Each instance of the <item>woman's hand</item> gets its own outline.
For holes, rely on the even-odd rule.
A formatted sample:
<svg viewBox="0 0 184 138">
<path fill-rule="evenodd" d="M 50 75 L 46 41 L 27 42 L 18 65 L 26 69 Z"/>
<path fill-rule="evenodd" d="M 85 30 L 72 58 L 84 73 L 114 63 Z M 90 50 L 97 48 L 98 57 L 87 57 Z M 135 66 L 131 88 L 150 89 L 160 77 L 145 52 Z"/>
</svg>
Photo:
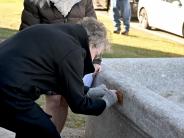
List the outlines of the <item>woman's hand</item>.
<svg viewBox="0 0 184 138">
<path fill-rule="evenodd" d="M 100 64 L 93 64 L 95 69 L 95 70 L 94 74 L 96 74 L 100 72 L 101 70 L 102 72 L 102 68 Z"/>
</svg>

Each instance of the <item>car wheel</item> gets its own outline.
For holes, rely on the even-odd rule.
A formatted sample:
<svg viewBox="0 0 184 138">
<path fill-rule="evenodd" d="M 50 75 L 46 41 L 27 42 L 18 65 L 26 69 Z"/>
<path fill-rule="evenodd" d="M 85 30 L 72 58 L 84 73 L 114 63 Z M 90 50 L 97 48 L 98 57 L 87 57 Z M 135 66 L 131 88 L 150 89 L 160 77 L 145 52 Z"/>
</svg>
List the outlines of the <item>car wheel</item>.
<svg viewBox="0 0 184 138">
<path fill-rule="evenodd" d="M 149 23 L 148 22 L 148 18 L 146 10 L 144 8 L 142 9 L 141 10 L 139 16 L 139 21 L 141 25 L 144 29 L 150 29 Z"/>
</svg>

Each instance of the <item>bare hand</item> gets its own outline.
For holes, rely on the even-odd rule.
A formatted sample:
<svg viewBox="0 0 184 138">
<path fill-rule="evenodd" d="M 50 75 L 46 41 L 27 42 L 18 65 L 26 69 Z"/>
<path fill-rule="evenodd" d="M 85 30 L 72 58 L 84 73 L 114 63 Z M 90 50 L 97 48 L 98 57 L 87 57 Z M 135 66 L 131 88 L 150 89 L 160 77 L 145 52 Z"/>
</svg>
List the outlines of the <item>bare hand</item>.
<svg viewBox="0 0 184 138">
<path fill-rule="evenodd" d="M 94 75 L 95 74 L 99 73 L 102 69 L 102 68 L 100 64 L 93 64 L 95 69 Z"/>
</svg>

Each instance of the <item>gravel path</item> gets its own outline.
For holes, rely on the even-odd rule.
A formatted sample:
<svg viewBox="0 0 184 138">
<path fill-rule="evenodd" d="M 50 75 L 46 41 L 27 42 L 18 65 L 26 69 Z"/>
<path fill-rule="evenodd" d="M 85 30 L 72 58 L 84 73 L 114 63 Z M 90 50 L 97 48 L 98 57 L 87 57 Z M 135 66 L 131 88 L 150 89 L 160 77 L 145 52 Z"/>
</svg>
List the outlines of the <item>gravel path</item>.
<svg viewBox="0 0 184 138">
<path fill-rule="evenodd" d="M 64 128 L 63 132 L 62 133 L 62 138 L 84 138 L 85 132 L 84 128 L 79 128 L 81 129 L 75 128 Z"/>
<path fill-rule="evenodd" d="M 71 128 L 64 128 L 64 129 L 61 135 L 62 137 L 63 138 L 84 138 L 85 130 L 83 128 L 79 129 L 73 128 L 75 129 Z M 12 132 L 0 127 L 0 138 L 15 138 L 15 133 Z"/>
</svg>

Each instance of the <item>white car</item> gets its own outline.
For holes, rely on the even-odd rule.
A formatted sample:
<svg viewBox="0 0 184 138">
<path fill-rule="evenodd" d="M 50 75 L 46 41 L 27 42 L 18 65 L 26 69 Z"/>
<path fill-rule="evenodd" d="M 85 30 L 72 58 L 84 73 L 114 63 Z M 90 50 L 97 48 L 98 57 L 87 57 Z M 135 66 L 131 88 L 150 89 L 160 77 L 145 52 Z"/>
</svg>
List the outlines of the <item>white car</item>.
<svg viewBox="0 0 184 138">
<path fill-rule="evenodd" d="M 137 15 L 138 15 L 138 19 L 143 28 L 149 29 L 153 27 L 154 28 L 156 28 L 170 32 L 184 37 L 184 0 L 139 0 L 138 6 L 138 10 Z"/>
</svg>

